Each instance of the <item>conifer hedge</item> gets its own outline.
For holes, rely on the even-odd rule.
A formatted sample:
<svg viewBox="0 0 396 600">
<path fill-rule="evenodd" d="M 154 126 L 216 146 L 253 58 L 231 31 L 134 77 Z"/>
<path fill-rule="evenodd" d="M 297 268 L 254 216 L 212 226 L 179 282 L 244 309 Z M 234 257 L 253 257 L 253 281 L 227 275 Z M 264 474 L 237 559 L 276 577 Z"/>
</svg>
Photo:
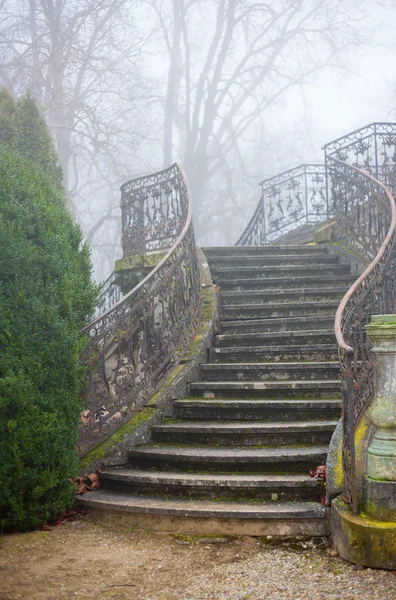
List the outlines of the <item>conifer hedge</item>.
<svg viewBox="0 0 396 600">
<path fill-rule="evenodd" d="M 12 151 L 0 146 L 0 528 L 6 530 L 27 530 L 55 517 L 73 501 L 74 489 L 66 480 L 76 474 L 77 460 L 74 448 L 77 437 L 77 426 L 82 405 L 80 394 L 84 371 L 79 362 L 79 353 L 84 342 L 77 334 L 92 313 L 97 297 L 97 287 L 91 281 L 91 265 L 88 247 L 83 244 L 80 229 L 65 208 L 63 195 L 52 176 L 45 175 L 38 165 Z"/>
</svg>

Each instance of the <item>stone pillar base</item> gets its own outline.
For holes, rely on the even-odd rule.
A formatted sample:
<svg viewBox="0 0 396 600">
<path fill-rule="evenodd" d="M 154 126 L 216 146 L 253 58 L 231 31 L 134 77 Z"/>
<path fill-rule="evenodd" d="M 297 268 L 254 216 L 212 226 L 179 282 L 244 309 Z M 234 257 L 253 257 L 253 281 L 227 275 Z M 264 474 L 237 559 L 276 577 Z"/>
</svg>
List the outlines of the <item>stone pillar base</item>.
<svg viewBox="0 0 396 600">
<path fill-rule="evenodd" d="M 396 522 L 385 522 L 373 520 L 362 514 L 354 515 L 348 505 L 338 498 L 332 501 L 331 513 L 333 545 L 343 559 L 368 567 L 396 570 Z"/>
<path fill-rule="evenodd" d="M 396 522 L 396 483 L 393 481 L 379 481 L 366 477 L 364 484 L 364 508 L 369 518 L 389 522 Z"/>
</svg>

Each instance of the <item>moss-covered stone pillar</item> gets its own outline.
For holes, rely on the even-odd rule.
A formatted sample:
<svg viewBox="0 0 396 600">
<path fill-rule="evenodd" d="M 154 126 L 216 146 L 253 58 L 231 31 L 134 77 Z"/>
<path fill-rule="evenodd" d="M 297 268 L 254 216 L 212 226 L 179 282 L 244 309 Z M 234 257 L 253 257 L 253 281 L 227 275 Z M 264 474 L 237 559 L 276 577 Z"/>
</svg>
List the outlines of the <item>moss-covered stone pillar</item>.
<svg viewBox="0 0 396 600">
<path fill-rule="evenodd" d="M 372 440 L 367 452 L 367 471 L 366 488 L 364 496 L 366 512 L 374 518 L 385 521 L 396 521 L 396 315 L 381 315 L 372 317 L 371 323 L 367 326 L 367 330 L 374 345 L 372 350 L 374 358 L 375 396 L 369 414 L 369 418 L 376 429 Z"/>
<path fill-rule="evenodd" d="M 372 439 L 362 454 L 368 464 L 359 506 L 360 512 L 353 514 L 350 506 L 344 502 L 342 494 L 332 502 L 331 510 L 333 543 L 342 558 L 363 565 L 377 568 L 396 569 L 396 315 L 382 315 L 373 317 L 366 329 L 374 345 L 372 350 L 374 358 L 374 399 L 366 415 L 371 423 L 370 429 L 374 431 Z"/>
</svg>

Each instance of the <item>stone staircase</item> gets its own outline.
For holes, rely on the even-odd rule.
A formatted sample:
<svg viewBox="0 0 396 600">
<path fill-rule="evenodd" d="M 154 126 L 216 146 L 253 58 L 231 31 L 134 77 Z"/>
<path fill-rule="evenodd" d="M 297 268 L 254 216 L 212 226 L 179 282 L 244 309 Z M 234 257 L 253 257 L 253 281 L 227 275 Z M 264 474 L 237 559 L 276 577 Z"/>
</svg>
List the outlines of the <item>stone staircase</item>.
<svg viewBox="0 0 396 600">
<path fill-rule="evenodd" d="M 320 504 L 321 482 L 309 477 L 309 470 L 325 463 L 328 445 L 341 411 L 339 367 L 333 326 L 335 311 L 343 295 L 354 280 L 347 266 L 340 265 L 336 256 L 328 254 L 325 247 L 307 246 L 269 246 L 257 247 L 204 248 L 211 269 L 213 280 L 220 288 L 220 326 L 206 363 L 201 368 L 201 380 L 190 384 L 190 397 L 173 401 L 173 417 L 152 428 L 152 443 L 138 447 L 130 454 L 128 467 L 104 471 L 101 476 L 102 490 L 82 497 L 81 503 L 102 517 L 124 519 L 166 531 L 196 533 L 224 533 L 262 535 L 322 535 L 328 532 L 326 509 Z"/>
</svg>

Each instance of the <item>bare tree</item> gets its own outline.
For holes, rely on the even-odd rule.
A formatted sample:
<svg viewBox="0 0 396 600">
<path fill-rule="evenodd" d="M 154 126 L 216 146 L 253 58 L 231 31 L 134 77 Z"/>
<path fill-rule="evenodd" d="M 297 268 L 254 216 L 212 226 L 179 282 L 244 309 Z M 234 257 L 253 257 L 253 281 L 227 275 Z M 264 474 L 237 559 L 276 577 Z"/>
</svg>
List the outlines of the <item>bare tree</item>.
<svg viewBox="0 0 396 600">
<path fill-rule="evenodd" d="M 168 54 L 168 72 L 164 105 L 163 154 L 165 164 L 169 164 L 175 155 L 180 158 L 187 172 L 198 212 L 198 232 L 207 232 L 211 222 L 216 226 L 215 217 L 224 218 L 227 205 L 214 200 L 213 189 L 215 180 L 229 192 L 234 188 L 229 184 L 231 171 L 235 171 L 237 165 L 245 172 L 244 147 L 248 139 L 266 129 L 266 122 L 271 116 L 271 108 L 287 97 L 289 91 L 310 81 L 315 74 L 325 67 L 341 67 L 349 48 L 367 41 L 362 25 L 363 18 L 362 3 L 351 0 L 272 0 L 268 2 L 257 2 L 253 0 L 174 0 L 170 3 L 162 0 L 153 0 L 153 6 L 158 23 L 162 30 L 163 42 Z M 231 217 L 233 215 L 232 202 L 228 202 Z"/>
<path fill-rule="evenodd" d="M 110 187 L 125 178 L 132 159 L 147 128 L 147 115 L 144 110 L 145 89 L 140 76 L 141 46 L 149 37 L 149 27 L 141 34 L 135 14 L 138 10 L 136 1 L 127 0 L 31 0 L 21 3 L 16 0 L 2 0 L 0 23 L 0 58 L 1 70 L 0 83 L 17 92 L 28 89 L 33 93 L 41 108 L 53 133 L 62 167 L 70 212 L 83 221 L 87 237 L 92 243 L 106 221 L 116 219 L 114 205 L 116 201 Z M 97 193 L 105 184 L 108 189 L 103 193 Z"/>
</svg>

